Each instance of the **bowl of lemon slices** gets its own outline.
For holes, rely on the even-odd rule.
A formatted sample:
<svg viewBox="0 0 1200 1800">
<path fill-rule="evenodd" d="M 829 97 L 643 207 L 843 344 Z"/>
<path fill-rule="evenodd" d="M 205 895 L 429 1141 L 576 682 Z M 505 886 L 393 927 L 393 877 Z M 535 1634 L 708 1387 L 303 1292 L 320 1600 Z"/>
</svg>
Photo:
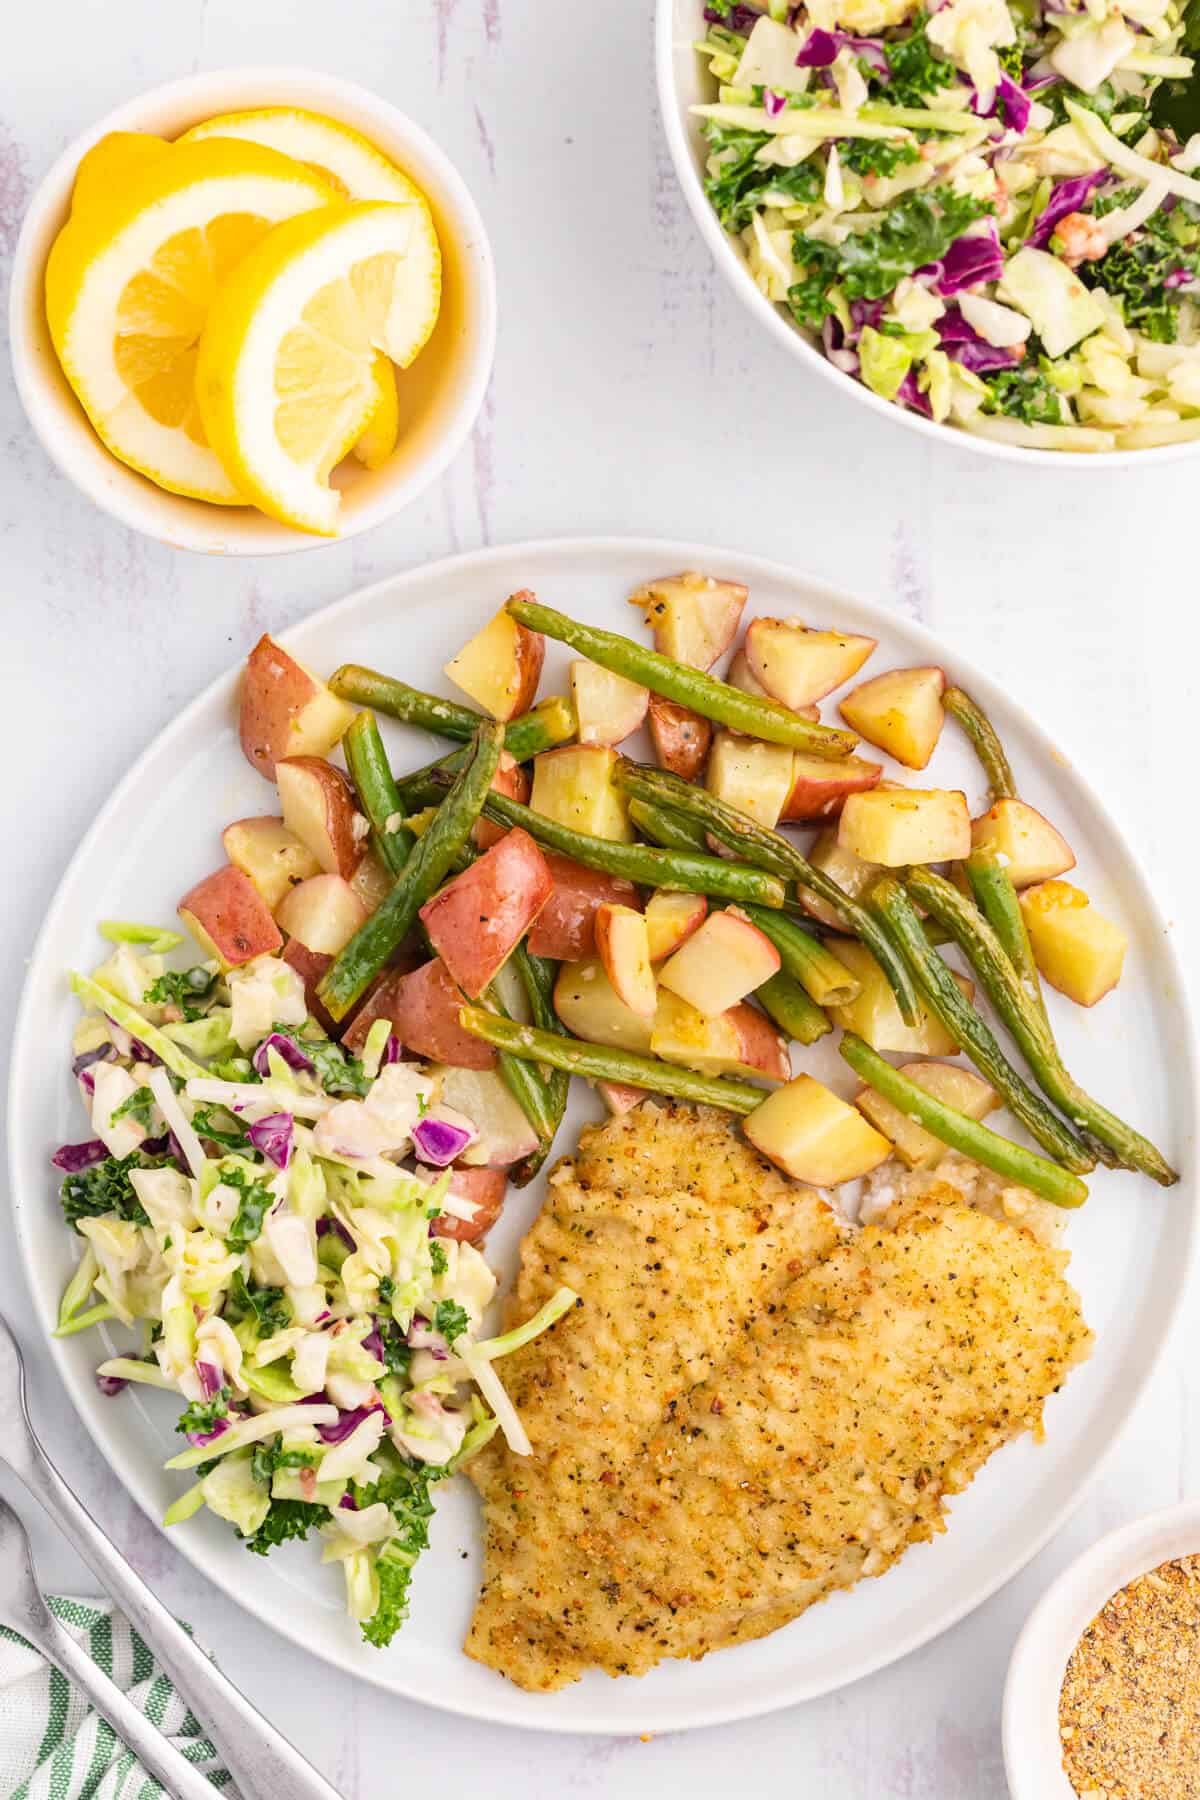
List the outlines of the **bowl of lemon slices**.
<svg viewBox="0 0 1200 1800">
<path fill-rule="evenodd" d="M 25 410 L 51 459 L 96 502 L 124 523 L 175 546 L 216 553 L 267 554 L 301 549 L 368 530 L 406 506 L 442 472 L 468 435 L 483 401 L 495 347 L 495 283 L 490 249 L 478 210 L 453 166 L 422 130 L 385 102 L 357 86 L 307 70 L 246 69 L 193 76 L 159 88 L 111 114 L 64 151 L 34 196 L 17 244 L 10 300 L 13 367 Z"/>
</svg>

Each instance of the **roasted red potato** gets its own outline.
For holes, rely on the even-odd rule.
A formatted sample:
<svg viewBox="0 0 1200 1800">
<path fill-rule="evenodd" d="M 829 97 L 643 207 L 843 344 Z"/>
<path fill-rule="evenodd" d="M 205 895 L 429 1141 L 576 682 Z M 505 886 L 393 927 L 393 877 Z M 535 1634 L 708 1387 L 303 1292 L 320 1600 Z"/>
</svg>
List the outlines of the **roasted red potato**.
<svg viewBox="0 0 1200 1800">
<path fill-rule="evenodd" d="M 656 694 L 649 697 L 648 723 L 656 759 L 659 766 L 687 780 L 695 780 L 701 775 L 713 739 L 713 728 L 711 722 L 687 708 Z"/>
<path fill-rule="evenodd" d="M 273 912 L 290 889 L 301 881 L 320 873 L 321 865 L 308 847 L 286 828 L 282 819 L 274 816 L 263 816 L 236 821 L 225 828 L 221 839 L 230 862 L 245 873 L 255 885 L 269 910 Z"/>
<path fill-rule="evenodd" d="M 834 762 L 795 751 L 793 757 L 791 790 L 783 808 L 781 820 L 794 822 L 829 819 L 838 816 L 848 795 L 869 790 L 879 784 L 883 766 L 852 756 Z"/>
<path fill-rule="evenodd" d="M 328 957 L 336 957 L 369 917 L 366 907 L 349 883 L 338 874 L 320 874 L 307 880 L 290 889 L 277 909 L 276 920 L 291 939 L 296 939 L 308 949 Z"/>
<path fill-rule="evenodd" d="M 508 721 L 533 706 L 544 658 L 544 637 L 518 623 L 503 609 L 446 664 L 444 674 L 495 720 Z M 519 598 L 532 599 L 533 595 L 523 591 Z"/>
<path fill-rule="evenodd" d="M 551 875 L 553 886 L 549 899 L 530 930 L 528 947 L 532 953 L 558 961 L 577 962 L 596 955 L 595 920 L 597 912 L 602 903 L 638 907 L 641 903 L 636 887 L 626 880 L 589 869 L 565 856 L 548 851 L 543 854 Z"/>
<path fill-rule="evenodd" d="M 249 654 L 243 679 L 239 717 L 240 744 L 250 764 L 266 777 L 273 777 L 278 760 L 291 756 L 326 756 L 338 742 L 354 717 L 355 709 L 332 693 L 320 680 L 282 649 L 269 635 L 264 635 Z"/>
<path fill-rule="evenodd" d="M 356 809 L 352 788 L 343 772 L 321 757 L 287 757 L 276 764 L 276 777 L 285 827 L 309 849 L 323 871 L 351 880 L 366 850 L 367 822 Z"/>
<path fill-rule="evenodd" d="M 177 907 L 182 921 L 206 953 L 228 968 L 244 964 L 261 954 L 277 951 L 284 942 L 280 931 L 257 888 L 244 871 L 228 863 L 189 889 Z"/>
<path fill-rule="evenodd" d="M 470 998 L 479 998 L 548 901 L 553 889 L 553 878 L 542 851 L 528 833 L 518 828 L 511 830 L 473 864 L 452 879 L 420 909 L 420 917 L 435 951 L 440 955 L 450 973 Z"/>
<path fill-rule="evenodd" d="M 327 1032 L 336 1037 L 339 1028 L 321 1001 L 317 991 L 319 983 L 334 961 L 333 956 L 311 950 L 297 938 L 290 938 L 280 954 L 282 960 L 297 971 L 304 981 L 307 1006 L 310 1012 Z"/>
<path fill-rule="evenodd" d="M 476 1210 L 474 1219 L 466 1221 L 449 1214 L 441 1214 L 431 1222 L 431 1235 L 474 1243 L 479 1242 L 499 1216 L 506 1196 L 507 1174 L 503 1168 L 453 1166 L 450 1175 L 449 1192 L 460 1198 L 474 1203 Z"/>
<path fill-rule="evenodd" d="M 629 603 L 641 608 L 646 625 L 652 630 L 656 650 L 676 660 L 706 671 L 729 649 L 737 630 L 749 591 L 744 585 L 689 572 L 650 581 L 629 596 Z"/>
<path fill-rule="evenodd" d="M 419 1057 L 463 1068 L 481 1070 L 494 1068 L 498 1057 L 494 1048 L 463 1030 L 457 1018 L 466 1001 L 463 992 L 450 975 L 441 957 L 436 957 L 390 983 L 386 1012 L 401 1042 Z"/>
</svg>

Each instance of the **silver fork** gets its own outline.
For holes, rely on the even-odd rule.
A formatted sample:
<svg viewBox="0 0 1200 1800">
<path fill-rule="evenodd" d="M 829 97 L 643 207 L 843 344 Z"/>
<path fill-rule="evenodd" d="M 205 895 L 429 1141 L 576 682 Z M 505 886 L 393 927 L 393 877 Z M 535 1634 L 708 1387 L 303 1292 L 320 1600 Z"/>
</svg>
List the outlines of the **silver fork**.
<svg viewBox="0 0 1200 1800">
<path fill-rule="evenodd" d="M 162 1604 L 112 1544 L 51 1463 L 32 1427 L 26 1402 L 24 1371 L 18 1346 L 6 1322 L 0 1316 L 0 1461 L 9 1467 L 55 1521 L 156 1656 L 184 1700 L 208 1731 L 245 1800 L 342 1800 L 335 1790 L 229 1681 Z"/>
<path fill-rule="evenodd" d="M 0 1623 L 12 1627 L 85 1694 L 95 1709 L 174 1800 L 212 1800 L 214 1790 L 205 1776 L 185 1759 L 78 1644 L 50 1612 L 41 1595 L 34 1570 L 30 1542 L 22 1522 L 5 1500 L 0 1496 Z"/>
</svg>

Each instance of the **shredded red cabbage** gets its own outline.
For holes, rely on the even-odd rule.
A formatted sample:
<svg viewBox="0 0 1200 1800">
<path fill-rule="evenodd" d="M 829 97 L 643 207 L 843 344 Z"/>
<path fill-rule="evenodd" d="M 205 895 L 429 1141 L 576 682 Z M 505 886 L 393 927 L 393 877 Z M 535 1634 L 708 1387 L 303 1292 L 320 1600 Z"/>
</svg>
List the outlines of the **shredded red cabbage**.
<svg viewBox="0 0 1200 1800">
<path fill-rule="evenodd" d="M 382 1411 L 389 1420 L 390 1415 L 379 1399 L 370 1405 L 342 1412 L 334 1424 L 317 1427 L 318 1434 L 323 1442 L 328 1445 L 335 1445 L 344 1442 L 362 1422 L 366 1418 L 375 1412 Z"/>
<path fill-rule="evenodd" d="M 707 23 L 723 25 L 740 35 L 748 35 L 760 17 L 764 16 L 760 9 L 748 4 L 735 4 L 727 16 L 713 6 L 706 6 L 703 15 Z"/>
<path fill-rule="evenodd" d="M 991 103 L 986 110 L 980 108 L 978 90 L 972 92 L 971 109 L 979 117 L 996 118 L 1002 114 L 1004 123 L 1017 133 L 1023 133 L 1027 127 L 1032 103 L 1026 90 L 1020 86 L 1006 73 L 1002 73 Z"/>
<path fill-rule="evenodd" d="M 875 73 L 884 81 L 890 78 L 890 66 L 883 44 L 877 39 L 866 37 L 856 37 L 841 31 L 830 31 L 815 27 L 809 34 L 795 60 L 799 68 L 827 68 L 833 64 L 843 48 L 847 48 L 870 65 Z"/>
<path fill-rule="evenodd" d="M 211 1399 L 220 1389 L 223 1384 L 222 1372 L 220 1368 L 205 1361 L 197 1360 L 194 1366 L 197 1378 L 203 1391 L 205 1399 Z"/>
<path fill-rule="evenodd" d="M 472 1131 L 432 1115 L 420 1120 L 413 1129 L 412 1138 L 414 1146 L 425 1162 L 434 1167 L 444 1168 L 453 1162 L 472 1141 Z"/>
<path fill-rule="evenodd" d="M 918 276 L 930 278 L 932 287 L 944 298 L 984 282 L 999 280 L 1004 270 L 1004 259 L 995 222 L 988 219 L 986 231 L 975 234 L 965 234 L 954 241 L 939 262 L 925 266 L 917 271 Z"/>
<path fill-rule="evenodd" d="M 784 95 L 769 88 L 764 88 L 764 109 L 768 117 L 773 118 L 777 117 L 786 107 L 786 99 Z"/>
<path fill-rule="evenodd" d="M 403 1060 L 403 1046 L 401 1040 L 395 1033 L 390 1033 L 382 1056 L 382 1065 L 386 1066 Z"/>
<path fill-rule="evenodd" d="M 354 1239 L 346 1227 L 338 1220 L 327 1218 L 320 1218 L 316 1224 L 316 1233 L 319 1238 L 331 1232 L 338 1236 L 348 1249 L 353 1251 L 355 1247 Z"/>
<path fill-rule="evenodd" d="M 294 1122 L 292 1116 L 284 1111 L 264 1116 L 261 1120 L 247 1124 L 247 1135 L 252 1145 L 279 1169 L 287 1170 L 292 1156 L 294 1137 Z"/>
<path fill-rule="evenodd" d="M 294 1040 L 273 1032 L 258 1045 L 251 1059 L 254 1068 L 259 1075 L 265 1077 L 269 1074 L 268 1052 L 273 1048 L 293 1072 L 312 1072 L 316 1066 Z"/>
<path fill-rule="evenodd" d="M 915 370 L 910 367 L 897 391 L 896 399 L 904 406 L 920 412 L 927 417 L 932 417 L 932 410 L 928 397 L 919 387 Z"/>
<path fill-rule="evenodd" d="M 232 1421 L 228 1418 L 221 1418 L 216 1421 L 210 1430 L 203 1432 L 187 1432 L 185 1435 L 189 1444 L 194 1447 L 204 1447 L 214 1442 L 228 1431 L 231 1427 Z"/>
<path fill-rule="evenodd" d="M 1058 223 L 1064 218 L 1084 206 L 1097 186 L 1109 179 L 1109 171 L 1103 168 L 1088 174 L 1068 179 L 1055 185 L 1048 201 L 1027 241 L 1031 247 L 1043 248 L 1048 244 Z"/>
<path fill-rule="evenodd" d="M 126 1378 L 114 1377 L 97 1373 L 95 1377 L 96 1386 L 102 1395 L 109 1398 L 118 1396 L 129 1384 Z"/>
<path fill-rule="evenodd" d="M 1015 351 L 990 345 L 971 327 L 957 308 L 950 308 L 936 324 L 942 347 L 952 359 L 971 372 L 981 374 L 1015 366 L 1021 360 Z"/>
<path fill-rule="evenodd" d="M 67 1173 L 77 1173 L 106 1159 L 109 1153 L 106 1145 L 98 1138 L 84 1142 L 61 1145 L 51 1158 L 53 1165 Z"/>
</svg>

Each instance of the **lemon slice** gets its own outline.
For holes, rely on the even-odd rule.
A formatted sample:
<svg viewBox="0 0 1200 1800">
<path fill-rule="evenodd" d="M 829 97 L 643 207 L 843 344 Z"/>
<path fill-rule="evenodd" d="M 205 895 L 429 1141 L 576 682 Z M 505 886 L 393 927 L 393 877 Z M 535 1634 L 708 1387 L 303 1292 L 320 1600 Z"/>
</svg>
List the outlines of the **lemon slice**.
<svg viewBox="0 0 1200 1800">
<path fill-rule="evenodd" d="M 110 203 L 115 183 L 126 183 L 170 151 L 171 147 L 167 140 L 141 132 L 113 132 L 99 139 L 84 156 L 76 172 L 71 203 L 73 213 L 87 213 L 97 205 Z"/>
<path fill-rule="evenodd" d="M 399 403 L 394 366 L 385 355 L 377 352 L 372 365 L 372 379 L 376 400 L 361 435 L 352 447 L 353 456 L 368 470 L 375 470 L 384 464 L 395 449 L 399 433 Z"/>
<path fill-rule="evenodd" d="M 360 200 L 417 201 L 424 205 L 424 197 L 416 185 L 355 129 L 323 115 L 299 108 L 274 107 L 218 115 L 192 128 L 177 141 L 185 143 L 220 137 L 251 141 L 276 150 L 312 167 L 337 187 L 343 198 Z"/>
<path fill-rule="evenodd" d="M 275 224 L 334 201 L 334 191 L 314 172 L 261 145 L 225 140 L 156 149 L 153 141 L 134 150 L 128 143 L 95 146 L 70 219 L 51 248 L 46 274 L 46 307 L 51 334 L 62 368 L 101 440 L 116 457 L 169 491 L 222 504 L 245 504 L 246 500 L 209 446 L 194 399 L 197 345 L 214 296 L 223 279 Z"/>
<path fill-rule="evenodd" d="M 222 137 L 252 141 L 277 150 L 317 170 L 347 199 L 389 201 L 416 206 L 420 210 L 408 256 L 415 287 L 441 293 L 441 258 L 436 229 L 427 201 L 418 186 L 355 128 L 307 109 L 276 107 L 220 115 L 199 124 L 178 140 L 182 143 Z M 362 440 L 353 446 L 354 457 L 370 470 L 382 466 L 396 446 L 399 419 L 394 372 L 381 367 L 375 370 L 380 389 L 380 410 L 367 421 Z M 424 345 L 425 337 L 412 340 L 402 366 L 409 364 Z M 430 332 L 438 316 L 434 311 L 428 320 Z"/>
<path fill-rule="evenodd" d="M 357 440 L 380 402 L 374 359 L 379 351 L 396 363 L 409 360 L 412 342 L 426 340 L 436 318 L 440 296 L 421 257 L 409 258 L 419 214 L 413 206 L 386 202 L 345 202 L 279 225 L 243 259 L 214 300 L 200 344 L 195 388 L 205 432 L 239 489 L 270 515 L 295 528 L 334 536 L 341 497 L 329 484 L 329 473 Z"/>
<path fill-rule="evenodd" d="M 317 113 L 294 108 L 270 108 L 217 116 L 191 129 L 179 142 L 184 143 L 228 137 L 258 143 L 306 164 L 335 186 L 342 197 L 355 201 L 385 201 L 414 207 L 415 214 L 408 256 L 413 291 L 441 297 L 441 258 L 437 233 L 428 202 L 418 186 L 355 129 Z M 437 320 L 436 305 L 427 318 L 424 336 L 415 331 L 392 356 L 404 368 L 417 356 Z"/>
</svg>

